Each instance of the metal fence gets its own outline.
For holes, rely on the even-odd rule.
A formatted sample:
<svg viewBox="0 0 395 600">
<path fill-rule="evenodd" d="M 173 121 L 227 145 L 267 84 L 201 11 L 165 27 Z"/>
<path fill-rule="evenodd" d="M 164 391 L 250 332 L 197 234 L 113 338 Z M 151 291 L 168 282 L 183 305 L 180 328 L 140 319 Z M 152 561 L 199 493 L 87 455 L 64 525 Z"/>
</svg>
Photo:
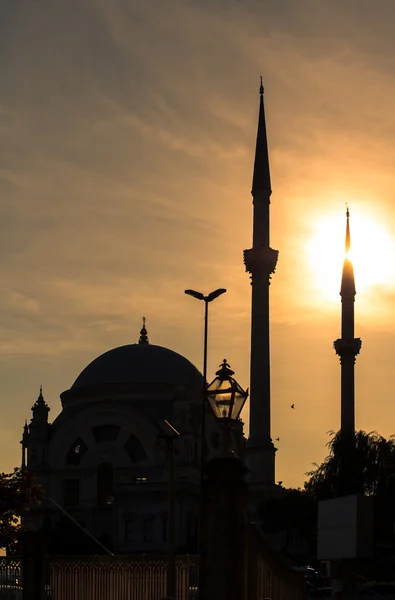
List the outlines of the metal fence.
<svg viewBox="0 0 395 600">
<path fill-rule="evenodd" d="M 44 560 L 45 586 L 44 600 L 160 600 L 166 596 L 166 576 L 167 562 L 165 556 L 139 555 L 110 557 L 104 556 L 88 557 L 46 557 Z M 274 600 L 306 600 L 306 584 L 302 575 L 293 571 L 279 559 L 252 526 L 248 536 L 248 578 L 248 600 L 263 600 L 267 598 Z M 183 555 L 176 558 L 176 600 L 196 600 L 198 585 L 198 556 Z M 0 560 L 0 600 L 22 600 L 22 559 L 3 556 Z"/>
<path fill-rule="evenodd" d="M 47 587 L 50 592 L 51 600 L 160 600 L 166 596 L 166 573 L 167 561 L 162 557 L 147 556 L 119 557 L 70 557 L 46 559 Z M 194 600 L 196 596 L 197 583 L 197 556 L 181 556 L 176 561 L 176 600 Z"/>
<path fill-rule="evenodd" d="M 284 564 L 280 556 L 275 553 L 269 545 L 258 532 L 253 524 L 250 524 L 248 534 L 248 600 L 264 600 L 269 597 L 272 600 L 305 600 L 307 597 L 306 580 L 302 574 L 292 570 L 289 566 Z"/>
<path fill-rule="evenodd" d="M 22 561 L 20 558 L 6 557 L 0 557 L 0 600 L 21 600 L 22 598 L 21 578 L 22 574 Z"/>
<path fill-rule="evenodd" d="M 44 599 L 49 600 L 160 600 L 166 596 L 166 576 L 167 562 L 163 556 L 159 557 L 152 556 L 88 557 L 47 557 L 44 561 Z M 196 556 L 179 556 L 176 561 L 176 600 L 195 600 L 197 596 L 198 580 L 198 560 Z M 4 557 L 0 559 L 0 600 L 22 600 L 22 562 L 21 558 Z"/>
</svg>

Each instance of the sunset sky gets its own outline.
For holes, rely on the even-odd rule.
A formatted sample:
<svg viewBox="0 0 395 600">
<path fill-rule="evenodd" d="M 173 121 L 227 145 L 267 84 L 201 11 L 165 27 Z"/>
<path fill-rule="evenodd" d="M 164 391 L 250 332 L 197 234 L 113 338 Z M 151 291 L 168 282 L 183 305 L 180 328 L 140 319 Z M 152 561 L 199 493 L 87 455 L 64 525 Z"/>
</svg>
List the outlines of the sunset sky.
<svg viewBox="0 0 395 600">
<path fill-rule="evenodd" d="M 8 471 L 20 462 L 21 429 L 42 384 L 52 420 L 60 410 L 59 394 L 70 387 L 82 369 L 95 357 L 113 347 L 137 341 L 143 314 L 146 318 L 150 341 L 182 353 L 200 368 L 202 361 L 203 305 L 183 294 L 185 287 L 207 292 L 224 286 L 229 292 L 210 306 L 209 380 L 225 356 L 243 387 L 249 387 L 250 283 L 243 265 L 242 250 L 251 247 L 252 227 L 251 184 L 257 121 L 259 76 L 263 76 L 272 179 L 271 244 L 280 254 L 271 289 L 272 433 L 277 442 L 276 479 L 288 486 L 301 486 L 312 463 L 326 457 L 327 432 L 340 426 L 340 366 L 331 344 L 340 334 L 340 281 L 345 229 L 345 203 L 349 203 L 356 279 L 356 335 L 364 342 L 356 366 L 356 427 L 389 435 L 395 432 L 395 111 L 395 2 L 391 0 L 52 0 L 25 1 L 3 0 L 0 5 L 0 158 L 1 330 L 0 379 L 1 385 L 0 470 Z"/>
</svg>

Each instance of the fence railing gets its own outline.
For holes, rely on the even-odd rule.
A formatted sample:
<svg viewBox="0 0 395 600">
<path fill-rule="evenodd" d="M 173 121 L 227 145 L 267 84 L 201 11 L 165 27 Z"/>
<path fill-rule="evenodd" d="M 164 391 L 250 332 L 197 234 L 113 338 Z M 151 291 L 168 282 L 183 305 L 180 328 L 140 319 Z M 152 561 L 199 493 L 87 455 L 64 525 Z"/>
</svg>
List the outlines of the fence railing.
<svg viewBox="0 0 395 600">
<path fill-rule="evenodd" d="M 45 562 L 47 577 L 46 583 L 51 593 L 51 600 L 160 600 L 166 596 L 166 576 L 167 562 L 164 557 L 147 556 L 96 557 L 67 557 L 47 558 Z M 196 556 L 179 556 L 176 560 L 176 587 L 177 591 L 176 600 L 194 600 L 198 583 L 198 560 Z"/>
<path fill-rule="evenodd" d="M 22 559 L 18 557 L 16 558 L 3 556 L 5 557 L 0 557 L 0 585 L 19 585 L 21 582 L 21 577 Z"/>
<path fill-rule="evenodd" d="M 166 577 L 167 561 L 165 556 L 143 555 L 118 556 L 45 557 L 44 562 L 44 596 L 46 600 L 160 600 L 166 596 Z M 252 525 L 248 532 L 248 571 L 247 576 L 248 600 L 306 600 L 306 584 L 303 576 L 282 563 L 281 559 L 276 555 Z M 176 558 L 176 600 L 196 600 L 198 587 L 198 557 L 193 555 L 183 555 Z M 3 557 L 0 560 L 0 600 L 22 600 L 22 562 L 21 558 Z"/>
<path fill-rule="evenodd" d="M 306 582 L 304 577 L 301 573 L 294 571 L 288 566 L 284 564 L 280 556 L 276 554 L 269 545 L 262 537 L 253 524 L 248 527 L 248 574 L 247 578 L 248 584 L 248 600 L 264 600 L 267 598 L 271 600 L 305 600 L 307 596 Z"/>
<path fill-rule="evenodd" d="M 0 557 L 0 600 L 6 600 L 10 599 L 14 600 L 22 600 L 22 590 L 21 586 L 22 582 L 22 558 L 6 557 Z"/>
</svg>

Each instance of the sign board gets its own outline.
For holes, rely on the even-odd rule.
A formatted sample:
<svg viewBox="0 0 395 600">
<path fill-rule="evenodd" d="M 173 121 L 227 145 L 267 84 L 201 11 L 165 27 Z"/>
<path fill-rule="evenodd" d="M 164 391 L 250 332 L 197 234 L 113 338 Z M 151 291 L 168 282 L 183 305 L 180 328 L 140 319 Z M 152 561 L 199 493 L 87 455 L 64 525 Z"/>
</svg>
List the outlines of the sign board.
<svg viewBox="0 0 395 600">
<path fill-rule="evenodd" d="M 354 558 L 371 556 L 373 548 L 373 498 L 353 495 L 325 501 L 320 501 L 318 505 L 318 525 L 317 556 L 318 560 L 338 560 L 346 558 Z"/>
</svg>

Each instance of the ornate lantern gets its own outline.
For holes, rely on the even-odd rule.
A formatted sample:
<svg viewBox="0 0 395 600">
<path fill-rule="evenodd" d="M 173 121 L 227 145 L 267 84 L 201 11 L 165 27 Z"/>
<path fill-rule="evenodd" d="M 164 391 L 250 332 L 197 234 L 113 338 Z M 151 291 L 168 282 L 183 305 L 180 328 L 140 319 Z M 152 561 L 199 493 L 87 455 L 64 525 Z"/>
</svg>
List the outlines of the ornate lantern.
<svg viewBox="0 0 395 600">
<path fill-rule="evenodd" d="M 223 427 L 224 433 L 224 450 L 228 453 L 230 444 L 230 435 L 231 423 L 237 420 L 248 396 L 248 390 L 244 391 L 243 389 L 233 376 L 234 372 L 230 367 L 225 358 L 224 359 L 214 379 L 207 388 L 206 395 L 216 419 L 220 422 Z"/>
</svg>

